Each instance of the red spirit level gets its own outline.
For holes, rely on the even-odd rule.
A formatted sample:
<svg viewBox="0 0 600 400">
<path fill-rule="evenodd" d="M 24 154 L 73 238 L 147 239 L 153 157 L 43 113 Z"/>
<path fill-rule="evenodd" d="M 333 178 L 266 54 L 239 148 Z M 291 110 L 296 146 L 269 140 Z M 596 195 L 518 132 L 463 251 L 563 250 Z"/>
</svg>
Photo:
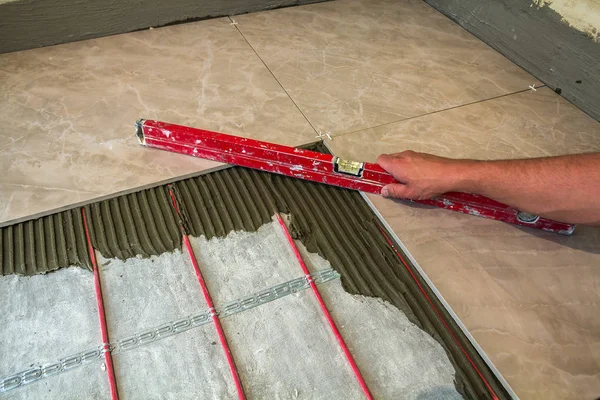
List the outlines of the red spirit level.
<svg viewBox="0 0 600 400">
<path fill-rule="evenodd" d="M 292 177 L 378 194 L 385 185 L 398 182 L 377 164 L 344 160 L 332 155 L 199 129 L 157 121 L 142 119 L 136 122 L 136 133 L 141 144 L 146 146 L 202 158 L 280 174 Z M 575 225 L 550 220 L 518 210 L 480 195 L 452 192 L 429 200 L 413 200 L 417 203 L 429 205 L 477 216 L 568 235 L 574 231 Z"/>
</svg>

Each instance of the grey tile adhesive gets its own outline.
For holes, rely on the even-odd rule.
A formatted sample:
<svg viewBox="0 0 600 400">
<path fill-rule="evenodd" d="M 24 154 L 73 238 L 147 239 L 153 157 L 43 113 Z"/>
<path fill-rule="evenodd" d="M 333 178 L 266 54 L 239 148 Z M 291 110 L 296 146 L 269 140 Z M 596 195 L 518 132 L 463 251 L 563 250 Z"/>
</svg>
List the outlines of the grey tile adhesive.
<svg viewBox="0 0 600 400">
<path fill-rule="evenodd" d="M 183 211 L 184 224 L 191 236 L 223 237 L 232 231 L 254 231 L 270 221 L 275 210 L 290 214 L 292 218 L 291 230 L 294 238 L 302 241 L 308 250 L 325 258 L 341 274 L 343 287 L 349 293 L 377 297 L 389 302 L 405 313 L 408 319 L 436 339 L 444 348 L 456 371 L 455 387 L 466 399 L 487 399 L 492 398 L 484 383 L 463 352 L 463 348 L 500 399 L 510 399 L 509 395 L 430 288 L 406 258 L 417 279 L 460 343 L 458 346 L 405 267 L 380 231 L 385 228 L 358 192 L 238 167 L 233 167 L 173 183 Z M 171 205 L 167 187 L 160 186 L 85 206 L 93 246 L 106 258 L 116 257 L 123 260 L 131 257 L 157 255 L 181 247 L 177 217 Z M 0 275 L 14 274 L 31 275 L 45 273 L 71 264 L 90 269 L 80 208 L 0 228 Z M 315 150 L 327 152 L 321 144 Z"/>
</svg>

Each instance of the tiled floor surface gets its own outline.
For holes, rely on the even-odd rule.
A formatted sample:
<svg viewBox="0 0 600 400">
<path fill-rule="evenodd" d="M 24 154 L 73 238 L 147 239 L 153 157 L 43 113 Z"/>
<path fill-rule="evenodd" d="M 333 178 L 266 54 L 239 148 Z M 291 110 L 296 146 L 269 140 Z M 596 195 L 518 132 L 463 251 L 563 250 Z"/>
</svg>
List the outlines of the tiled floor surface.
<svg viewBox="0 0 600 400">
<path fill-rule="evenodd" d="M 0 225 L 215 167 L 215 163 L 142 148 L 133 137 L 133 122 L 140 117 L 158 119 L 293 145 L 314 141 L 318 131 L 330 131 L 335 139 L 328 143 L 337 155 L 370 162 L 380 153 L 410 149 L 455 157 L 510 158 L 600 150 L 600 125 L 547 88 L 529 89 L 535 79 L 421 1 L 346 0 L 203 21 L 0 56 L 0 147 Z M 600 395 L 600 229 L 579 227 L 573 237 L 565 238 L 445 211 L 396 203 L 374 196 L 370 198 L 521 399 L 590 398 Z"/>
</svg>

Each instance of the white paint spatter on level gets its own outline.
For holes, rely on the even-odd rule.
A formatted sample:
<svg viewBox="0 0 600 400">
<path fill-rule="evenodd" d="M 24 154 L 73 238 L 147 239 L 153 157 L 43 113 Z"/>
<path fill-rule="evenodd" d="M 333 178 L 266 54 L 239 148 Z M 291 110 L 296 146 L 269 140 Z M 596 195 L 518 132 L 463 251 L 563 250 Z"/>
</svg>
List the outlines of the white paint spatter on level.
<svg viewBox="0 0 600 400">
<path fill-rule="evenodd" d="M 467 214 L 475 216 L 481 216 L 481 215 L 480 211 L 474 208 L 468 206 L 464 206 L 464 210 L 467 211 Z"/>
</svg>

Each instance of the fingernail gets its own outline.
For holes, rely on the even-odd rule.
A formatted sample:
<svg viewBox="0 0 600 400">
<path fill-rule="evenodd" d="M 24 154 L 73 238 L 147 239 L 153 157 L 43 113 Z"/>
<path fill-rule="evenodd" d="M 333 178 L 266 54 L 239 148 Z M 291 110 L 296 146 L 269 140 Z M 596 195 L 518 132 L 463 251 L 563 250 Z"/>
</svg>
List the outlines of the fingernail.
<svg viewBox="0 0 600 400">
<path fill-rule="evenodd" d="M 388 189 L 387 187 L 383 187 L 381 191 L 381 195 L 385 197 L 388 197 L 389 194 Z"/>
</svg>

